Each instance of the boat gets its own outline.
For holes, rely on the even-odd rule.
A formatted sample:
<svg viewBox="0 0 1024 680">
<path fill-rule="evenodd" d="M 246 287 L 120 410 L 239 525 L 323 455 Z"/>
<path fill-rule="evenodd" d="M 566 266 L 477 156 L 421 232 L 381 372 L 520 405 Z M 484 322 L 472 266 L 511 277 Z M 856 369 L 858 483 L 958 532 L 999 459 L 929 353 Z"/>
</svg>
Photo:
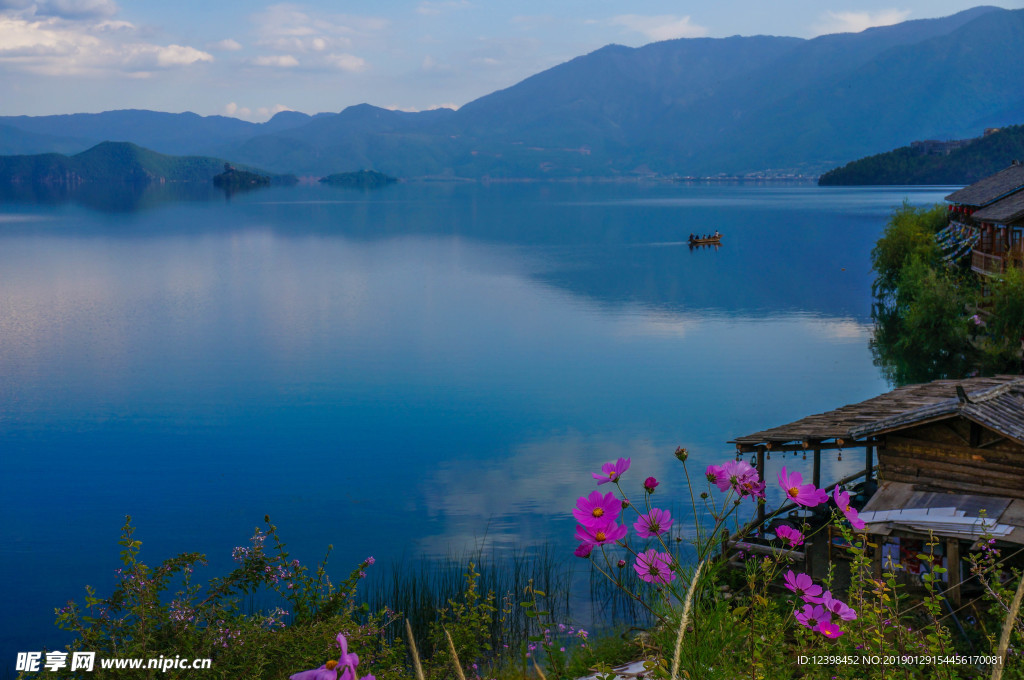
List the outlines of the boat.
<svg viewBox="0 0 1024 680">
<path fill-rule="evenodd" d="M 721 245 L 722 234 L 716 234 L 716 235 L 704 238 L 698 237 L 690 237 L 688 242 L 690 246 L 703 245 Z"/>
</svg>

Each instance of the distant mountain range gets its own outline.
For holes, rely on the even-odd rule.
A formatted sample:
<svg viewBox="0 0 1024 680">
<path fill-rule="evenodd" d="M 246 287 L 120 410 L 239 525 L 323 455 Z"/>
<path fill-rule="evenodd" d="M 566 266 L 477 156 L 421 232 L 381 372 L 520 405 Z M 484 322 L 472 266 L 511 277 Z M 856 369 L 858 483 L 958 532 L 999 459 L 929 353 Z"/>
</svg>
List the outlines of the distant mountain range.
<svg viewBox="0 0 1024 680">
<path fill-rule="evenodd" d="M 1015 160 L 1024 160 L 1024 126 L 1009 126 L 975 139 L 958 142 L 918 142 L 884 153 L 857 160 L 823 174 L 819 180 L 819 185 L 967 185 L 993 174 L 1008 166 Z"/>
<path fill-rule="evenodd" d="M 89 184 L 119 185 L 143 187 L 152 183 L 209 183 L 226 169 L 227 163 L 221 159 L 197 156 L 171 156 L 158 153 L 127 142 L 103 142 L 83 152 L 71 156 L 55 153 L 0 156 L 0 186 L 13 187 L 44 187 L 56 190 L 72 190 Z M 250 175 L 256 170 L 251 167 L 238 170 Z M 271 179 L 266 172 L 261 174 L 269 183 Z M 286 181 L 287 177 L 277 176 L 278 181 Z"/>
<path fill-rule="evenodd" d="M 755 173 L 816 175 L 843 163 L 895 147 L 911 139 L 970 137 L 985 127 L 997 127 L 1024 121 L 1024 10 L 980 6 L 951 16 L 810 39 L 766 36 L 672 40 L 635 48 L 611 45 L 545 71 L 459 108 L 412 113 L 387 110 L 364 104 L 333 114 L 281 113 L 262 125 L 219 116 L 132 111 L 33 117 L 0 117 L 0 154 L 81 151 L 101 141 L 128 141 L 163 153 L 215 155 L 280 173 L 317 176 L 370 169 L 401 177 L 517 178 L 660 175 L 697 176 Z"/>
</svg>

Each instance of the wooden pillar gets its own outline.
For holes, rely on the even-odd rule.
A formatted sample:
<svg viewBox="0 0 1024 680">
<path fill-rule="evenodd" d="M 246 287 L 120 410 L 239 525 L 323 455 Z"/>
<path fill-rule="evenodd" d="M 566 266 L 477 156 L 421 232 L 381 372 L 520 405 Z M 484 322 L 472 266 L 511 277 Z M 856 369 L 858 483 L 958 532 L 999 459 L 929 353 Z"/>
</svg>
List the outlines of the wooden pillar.
<svg viewBox="0 0 1024 680">
<path fill-rule="evenodd" d="M 873 446 L 869 445 L 865 449 L 865 482 L 870 483 L 872 479 L 873 457 L 874 451 Z"/>
<path fill-rule="evenodd" d="M 882 556 L 883 551 L 882 547 L 885 541 L 886 536 L 876 535 L 867 535 L 867 542 L 875 544 L 872 560 L 873 575 L 876 580 L 881 580 L 883 571 Z"/>
<path fill-rule="evenodd" d="M 949 588 L 948 589 L 948 598 L 954 607 L 959 607 L 961 600 L 960 586 L 961 582 L 961 576 L 959 546 L 959 539 L 953 538 L 949 538 L 946 542 L 947 571 Z"/>
<path fill-rule="evenodd" d="M 820 488 L 821 480 L 821 447 L 816 445 L 813 451 L 813 467 L 812 482 L 816 488 Z"/>
<path fill-rule="evenodd" d="M 759 445 L 757 449 L 757 471 L 760 478 L 763 482 L 765 479 L 765 446 Z M 765 505 L 759 502 L 757 515 L 758 529 L 758 535 L 763 537 L 764 531 L 764 524 L 766 516 Z"/>
</svg>

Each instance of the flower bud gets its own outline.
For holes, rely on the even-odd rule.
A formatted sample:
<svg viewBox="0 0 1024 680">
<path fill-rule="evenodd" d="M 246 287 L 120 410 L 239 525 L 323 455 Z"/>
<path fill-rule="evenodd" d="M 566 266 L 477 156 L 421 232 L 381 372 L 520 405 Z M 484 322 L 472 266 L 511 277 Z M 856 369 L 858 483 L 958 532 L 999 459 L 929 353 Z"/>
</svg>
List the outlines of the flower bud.
<svg viewBox="0 0 1024 680">
<path fill-rule="evenodd" d="M 648 494 L 654 494 L 655 488 L 660 484 L 653 476 L 646 479 L 643 484 L 645 489 Z"/>
<path fill-rule="evenodd" d="M 581 558 L 585 558 L 589 557 L 592 551 L 593 547 L 590 543 L 582 543 L 574 550 L 574 555 Z"/>
<path fill-rule="evenodd" d="M 624 568 L 626 564 L 626 560 L 620 559 L 617 563 L 618 568 Z"/>
<path fill-rule="evenodd" d="M 688 450 L 683 447 L 678 447 L 674 453 L 675 457 L 682 462 L 686 461 L 688 457 Z"/>
<path fill-rule="evenodd" d="M 629 501 L 624 499 L 623 501 L 622 499 L 621 505 L 622 509 L 626 509 L 630 506 L 630 502 Z"/>
</svg>

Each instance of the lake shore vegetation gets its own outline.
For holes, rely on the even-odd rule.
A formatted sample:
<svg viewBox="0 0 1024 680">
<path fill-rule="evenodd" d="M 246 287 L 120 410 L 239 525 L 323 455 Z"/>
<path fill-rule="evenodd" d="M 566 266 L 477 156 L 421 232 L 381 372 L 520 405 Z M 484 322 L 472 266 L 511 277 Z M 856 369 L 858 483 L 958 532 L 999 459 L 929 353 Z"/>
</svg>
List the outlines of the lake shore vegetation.
<svg viewBox="0 0 1024 680">
<path fill-rule="evenodd" d="M 988 535 L 968 558 L 973 578 L 985 585 L 986 619 L 970 634 L 955 631 L 941 577 L 945 570 L 929 546 L 918 558 L 926 565 L 921 596 L 907 595 L 898 579 L 899 565 L 887 560 L 882 578 L 874 577 L 870 555 L 873 547 L 847 491 L 805 484 L 799 472 L 782 470 L 774 481 L 786 501 L 822 514 L 824 521 L 776 530 L 771 554 L 746 556 L 739 570 L 728 565 L 722 541 L 748 535 L 754 527 L 749 520 L 768 497 L 767 482 L 742 459 L 708 466 L 702 475 L 690 476 L 685 448 L 677 450 L 689 487 L 672 493 L 688 498 L 693 521 L 689 527 L 659 508 L 655 492 L 667 496 L 665 486 L 651 476 L 642 482 L 629 475 L 631 460 L 623 457 L 592 473 L 597 489 L 578 499 L 573 510 L 578 546 L 574 554 L 648 613 L 645 625 L 622 634 L 594 635 L 567 619 L 565 584 L 547 562 L 520 563 L 500 576 L 469 561 L 454 592 L 420 612 L 416 632 L 409 619 L 427 576 L 396 573 L 391 592 L 377 590 L 391 605 L 370 604 L 360 587 L 376 560 L 367 556 L 339 583 L 332 582 L 325 561 L 308 566 L 291 556 L 270 520 L 231 553 L 237 566 L 228 574 L 199 585 L 194 574 L 207 560 L 191 552 L 148 566 L 129 517 L 120 538 L 122 564 L 113 593 L 103 597 L 87 586 L 84 604 L 72 602 L 57 611 L 57 624 L 76 635 L 66 652 L 93 651 L 100 657 L 211 658 L 217 677 L 289 678 L 296 680 L 489 679 L 611 677 L 614 664 L 642 660 L 650 678 L 729 678 L 940 678 L 1021 677 L 1020 572 L 1012 569 Z M 849 583 L 842 587 L 835 568 L 820 580 L 799 570 L 792 552 L 830 525 L 836 531 L 849 558 Z M 152 670 L 98 670 L 61 677 L 157 677 Z M 184 672 L 175 677 L 208 677 L 209 671 Z"/>
<path fill-rule="evenodd" d="M 882 235 L 872 252 L 872 267 L 876 276 L 873 286 L 874 304 L 872 313 L 876 326 L 871 346 L 877 362 L 892 383 L 901 385 L 943 378 L 955 378 L 981 374 L 1018 373 L 1021 365 L 1020 341 L 1024 334 L 1024 272 L 1011 268 L 1004 274 L 990 278 L 990 294 L 984 297 L 982 282 L 970 269 L 967 261 L 948 261 L 936 241 L 936 234 L 948 224 L 944 205 L 921 209 L 905 204 L 893 212 Z"/>
</svg>

